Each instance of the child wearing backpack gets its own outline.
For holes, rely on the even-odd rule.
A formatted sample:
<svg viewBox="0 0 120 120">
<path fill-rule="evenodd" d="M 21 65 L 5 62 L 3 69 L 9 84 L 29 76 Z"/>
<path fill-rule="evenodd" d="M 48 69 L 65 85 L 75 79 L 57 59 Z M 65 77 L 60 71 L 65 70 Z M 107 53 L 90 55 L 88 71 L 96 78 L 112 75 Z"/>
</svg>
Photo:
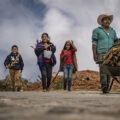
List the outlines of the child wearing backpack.
<svg viewBox="0 0 120 120">
<path fill-rule="evenodd" d="M 73 61 L 73 57 L 74 55 L 72 54 L 76 54 L 74 53 L 78 50 L 77 49 L 74 44 L 73 41 L 66 41 L 66 42 L 60 56 L 60 58 L 62 62 L 62 64 L 61 62 L 64 74 L 64 90 L 66 90 L 67 84 L 67 80 L 68 82 L 68 91 L 71 91 L 72 79 L 72 74 L 75 67 L 74 65 L 76 64 L 72 63 L 75 61 Z"/>
<path fill-rule="evenodd" d="M 11 81 L 11 87 L 12 91 L 20 91 L 21 89 L 20 74 L 20 72 L 22 72 L 24 65 L 22 57 L 18 51 L 18 46 L 17 45 L 13 45 L 11 49 L 12 52 L 8 55 L 4 62 L 4 64 L 7 70 L 8 68 L 9 70 Z"/>
<path fill-rule="evenodd" d="M 37 55 L 39 68 L 41 72 L 42 78 L 42 82 L 43 92 L 49 91 L 50 90 L 50 86 L 52 77 L 52 69 L 53 67 L 56 63 L 56 58 L 54 54 L 56 52 L 56 48 L 53 43 L 50 42 L 49 35 L 47 33 L 43 33 L 41 37 L 42 39 L 42 41 L 37 44 L 35 50 L 35 54 Z"/>
</svg>

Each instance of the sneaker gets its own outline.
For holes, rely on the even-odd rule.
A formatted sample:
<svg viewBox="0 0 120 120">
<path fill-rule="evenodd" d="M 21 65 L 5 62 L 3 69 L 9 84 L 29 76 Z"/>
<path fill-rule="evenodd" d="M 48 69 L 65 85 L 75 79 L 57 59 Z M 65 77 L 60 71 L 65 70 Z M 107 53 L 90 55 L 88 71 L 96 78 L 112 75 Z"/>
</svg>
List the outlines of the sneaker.
<svg viewBox="0 0 120 120">
<path fill-rule="evenodd" d="M 66 90 L 66 85 L 64 85 L 64 90 Z"/>
<path fill-rule="evenodd" d="M 49 92 L 50 90 L 50 88 L 48 88 L 45 90 Z"/>
<path fill-rule="evenodd" d="M 69 93 L 71 90 L 72 89 L 68 89 Z"/>
<path fill-rule="evenodd" d="M 22 91 L 21 90 L 21 86 L 19 87 L 17 87 L 16 90 L 18 92 Z"/>
<path fill-rule="evenodd" d="M 46 92 L 46 89 L 43 89 L 43 92 Z"/>
<path fill-rule="evenodd" d="M 66 90 L 66 87 L 64 87 L 64 90 Z"/>
</svg>

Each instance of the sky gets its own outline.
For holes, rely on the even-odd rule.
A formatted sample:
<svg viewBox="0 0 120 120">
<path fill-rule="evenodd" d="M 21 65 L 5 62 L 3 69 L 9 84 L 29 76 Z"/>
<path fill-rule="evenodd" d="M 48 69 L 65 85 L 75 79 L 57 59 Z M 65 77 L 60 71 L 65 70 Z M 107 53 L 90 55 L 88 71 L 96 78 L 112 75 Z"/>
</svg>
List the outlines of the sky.
<svg viewBox="0 0 120 120">
<path fill-rule="evenodd" d="M 78 50 L 76 54 L 77 54 L 78 68 L 80 70 L 94 70 L 98 71 L 98 65 L 95 64 L 93 60 L 92 49 L 91 50 L 92 45 L 91 38 L 93 29 L 99 26 L 97 22 L 97 17 L 101 14 L 105 13 L 114 15 L 114 19 L 111 25 L 116 31 L 119 38 L 120 36 L 120 8 L 119 9 L 120 1 L 118 0 L 0 0 L 0 79 L 2 79 L 9 73 L 5 69 L 3 64 L 6 56 L 10 54 L 11 50 L 11 46 L 15 44 L 19 46 L 19 51 L 23 58 L 25 65 L 24 70 L 22 74 L 22 77 L 26 78 L 30 81 L 35 81 L 40 73 L 39 69 L 37 65 L 37 59 L 32 48 L 29 46 L 35 45 L 36 39 L 41 40 L 41 33 L 47 32 L 50 37 L 52 42 L 56 45 L 57 49 L 56 54 L 57 61 L 57 65 L 53 68 L 53 72 L 57 72 L 59 68 L 59 59 L 60 53 L 63 48 L 65 41 L 69 40 L 73 40 Z"/>
</svg>

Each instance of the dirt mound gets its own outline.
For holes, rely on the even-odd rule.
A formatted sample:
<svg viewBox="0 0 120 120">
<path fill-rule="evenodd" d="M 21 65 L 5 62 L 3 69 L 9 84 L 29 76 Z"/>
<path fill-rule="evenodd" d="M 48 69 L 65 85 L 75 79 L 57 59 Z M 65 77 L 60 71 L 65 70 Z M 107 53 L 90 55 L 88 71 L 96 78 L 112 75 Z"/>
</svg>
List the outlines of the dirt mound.
<svg viewBox="0 0 120 120">
<path fill-rule="evenodd" d="M 73 77 L 72 90 L 81 90 L 79 89 L 84 90 L 99 90 L 100 88 L 100 83 L 99 72 L 87 70 L 83 71 L 79 71 L 74 74 L 73 73 Z M 57 76 L 56 80 L 54 81 L 52 81 L 51 85 L 51 89 L 53 90 L 57 89 L 56 87 L 56 86 L 59 87 L 58 89 L 62 89 L 63 87 L 63 76 L 59 76 L 61 75 Z M 36 82 L 31 84 L 30 84 L 25 87 L 24 86 L 24 90 L 41 90 L 42 88 L 42 83 L 40 82 Z M 120 88 L 120 85 L 118 83 L 114 82 L 113 88 Z M 55 77 L 56 73 L 53 73 L 53 78 Z M 58 83 L 58 86 L 57 85 Z"/>
<path fill-rule="evenodd" d="M 90 71 L 88 70 L 86 71 L 79 71 L 74 75 L 73 76 L 73 80 L 72 89 L 94 89 L 95 90 L 100 89 L 100 83 L 99 72 L 94 71 Z"/>
</svg>

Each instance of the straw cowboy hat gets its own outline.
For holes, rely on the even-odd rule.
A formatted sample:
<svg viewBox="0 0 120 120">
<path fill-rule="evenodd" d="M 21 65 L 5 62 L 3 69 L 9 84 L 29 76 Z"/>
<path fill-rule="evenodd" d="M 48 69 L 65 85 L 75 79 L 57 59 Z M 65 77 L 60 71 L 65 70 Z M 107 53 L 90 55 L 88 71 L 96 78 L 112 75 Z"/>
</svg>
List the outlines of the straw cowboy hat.
<svg viewBox="0 0 120 120">
<path fill-rule="evenodd" d="M 113 20 L 113 15 L 101 14 L 103 15 L 99 15 L 97 21 L 99 25 L 102 25 L 102 19 L 108 17 L 106 18 L 110 18 L 110 22 L 114 21 Z"/>
</svg>

